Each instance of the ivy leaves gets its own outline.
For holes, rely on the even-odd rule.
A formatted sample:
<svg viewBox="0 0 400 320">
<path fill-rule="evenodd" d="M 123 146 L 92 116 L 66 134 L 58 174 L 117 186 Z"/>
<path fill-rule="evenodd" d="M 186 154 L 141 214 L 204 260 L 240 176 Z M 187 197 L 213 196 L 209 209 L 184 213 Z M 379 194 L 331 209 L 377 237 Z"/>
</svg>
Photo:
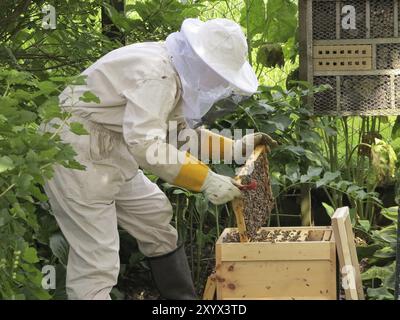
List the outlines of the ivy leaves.
<svg viewBox="0 0 400 320">
<path fill-rule="evenodd" d="M 39 266 L 45 262 L 45 258 L 41 257 L 35 249 L 38 240 L 43 244 L 49 244 L 49 233 L 44 231 L 40 223 L 52 216 L 45 210 L 44 217 L 40 215 L 42 204 L 48 200 L 42 188 L 47 179 L 51 178 L 53 171 L 52 166 L 58 164 L 71 168 L 78 169 L 84 169 L 74 158 L 76 154 L 71 146 L 62 142 L 56 132 L 43 132 L 41 126 L 55 118 L 59 118 L 61 123 L 68 125 L 68 115 L 60 109 L 57 96 L 66 84 L 81 83 L 83 79 L 73 78 L 63 78 L 40 80 L 31 74 L 10 69 L 2 69 L 0 75 L 0 140 L 0 260 L 5 261 L 0 272 L 0 298 L 25 298 L 48 299 L 52 296 L 42 288 L 41 283 L 42 275 Z M 70 126 L 72 131 L 77 134 L 88 134 L 80 123 L 72 122 Z M 83 95 L 82 99 L 88 102 L 98 103 L 98 98 L 88 91 Z M 20 260 L 16 262 L 10 258 L 16 252 L 21 252 Z"/>
</svg>

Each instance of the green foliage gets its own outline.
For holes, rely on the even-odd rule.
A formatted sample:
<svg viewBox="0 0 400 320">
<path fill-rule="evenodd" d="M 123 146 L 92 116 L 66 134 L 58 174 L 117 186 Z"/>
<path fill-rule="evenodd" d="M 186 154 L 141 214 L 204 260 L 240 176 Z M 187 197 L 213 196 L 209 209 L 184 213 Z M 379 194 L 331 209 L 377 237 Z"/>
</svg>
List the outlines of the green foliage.
<svg viewBox="0 0 400 320">
<path fill-rule="evenodd" d="M 126 17 L 119 15 L 118 18 L 113 20 L 120 29 L 125 32 L 129 42 L 154 41 L 164 40 L 171 32 L 179 31 L 181 24 L 185 18 L 196 18 L 200 13 L 201 4 L 194 3 L 190 3 L 185 4 L 177 0 L 146 0 L 144 1 L 129 1 L 125 8 L 126 12 Z M 117 13 L 113 12 L 110 16 L 113 19 Z"/>
<path fill-rule="evenodd" d="M 298 24 L 297 21 L 297 10 L 298 10 L 296 2 L 289 0 L 267 0 L 267 20 L 265 26 L 266 37 L 270 43 L 283 43 L 288 41 L 292 37 L 296 36 Z"/>
<path fill-rule="evenodd" d="M 396 256 L 397 232 L 397 221 L 398 207 L 384 208 L 381 213 L 390 220 L 392 221 L 392 224 L 386 227 L 370 231 L 370 240 L 368 245 L 359 247 L 357 249 L 359 257 L 368 258 L 368 268 L 362 274 L 362 280 L 367 287 L 367 295 L 369 299 L 378 300 L 394 300 L 395 276 L 395 268 L 396 262 L 394 261 Z"/>
<path fill-rule="evenodd" d="M 322 203 L 322 204 L 326 211 L 330 218 L 331 216 L 331 219 L 335 211 L 333 207 L 325 203 Z"/>
<path fill-rule="evenodd" d="M 66 119 L 67 115 L 53 105 L 52 113 L 41 112 L 43 106 L 48 105 L 59 92 L 64 83 L 56 83 L 48 81 L 41 81 L 29 73 L 8 69 L 0 71 L 0 102 L 2 106 L 0 110 L 0 213 L 0 258 L 2 262 L 0 276 L 0 299 L 47 299 L 51 297 L 47 291 L 43 290 L 41 285 L 42 275 L 40 266 L 49 262 L 48 257 L 39 254 L 38 249 L 49 244 L 49 234 L 42 230 L 41 226 L 43 222 L 50 221 L 46 226 L 50 232 L 54 221 L 49 212 L 45 211 L 40 215 L 40 208 L 46 203 L 47 198 L 42 189 L 46 180 L 52 176 L 52 165 L 57 164 L 72 167 L 76 165 L 72 148 L 63 143 L 56 134 L 42 131 L 39 126 L 40 122 L 46 123 L 54 117 Z"/>
<path fill-rule="evenodd" d="M 240 23 L 247 30 L 247 34 L 253 36 L 263 32 L 265 25 L 265 18 L 266 20 L 265 11 L 265 5 L 263 0 L 249 0 L 244 2 L 245 5 L 241 8 Z"/>
<path fill-rule="evenodd" d="M 283 67 L 284 65 L 284 54 L 281 45 L 272 43 L 273 44 L 265 44 L 260 47 L 257 54 L 257 63 L 259 63 L 266 67 L 270 68 L 275 67 Z"/>
<path fill-rule="evenodd" d="M 236 112 L 232 112 L 222 120 L 217 122 L 219 128 L 250 128 L 270 134 L 281 144 L 271 152 L 270 156 L 273 190 L 276 197 L 282 196 L 294 189 L 298 189 L 305 185 L 316 189 L 320 189 L 326 194 L 331 206 L 335 209 L 341 206 L 345 200 L 351 202 L 356 210 L 361 206 L 369 202 L 380 204 L 379 196 L 372 190 L 366 190 L 363 185 L 359 185 L 351 180 L 345 180 L 345 173 L 336 166 L 332 166 L 324 151 L 324 137 L 331 137 L 337 135 L 337 132 L 330 123 L 313 116 L 303 101 L 310 93 L 328 89 L 327 87 L 313 88 L 302 82 L 297 82 L 289 91 L 278 86 L 270 87 L 260 86 L 260 94 L 241 104 Z"/>
<path fill-rule="evenodd" d="M 38 78 L 47 77 L 47 70 L 60 75 L 75 75 L 79 73 L 92 62 L 118 45 L 109 40 L 102 32 L 101 15 L 102 0 L 83 1 L 74 0 L 68 1 L 55 1 L 33 0 L 31 1 L 6 1 L 2 3 L 0 15 L 0 65 L 11 66 L 18 70 L 34 72 Z M 46 3 L 55 6 L 57 18 L 56 30 L 47 30 L 41 27 L 43 15 L 42 8 Z M 44 87 L 50 83 L 43 83 Z"/>
<path fill-rule="evenodd" d="M 393 149 L 393 147 L 384 141 L 376 138 L 374 143 L 371 147 L 371 169 L 373 170 L 373 174 L 369 176 L 370 180 L 368 181 L 372 184 L 386 184 L 393 181 L 395 175 L 397 158 L 396 154 Z"/>
</svg>

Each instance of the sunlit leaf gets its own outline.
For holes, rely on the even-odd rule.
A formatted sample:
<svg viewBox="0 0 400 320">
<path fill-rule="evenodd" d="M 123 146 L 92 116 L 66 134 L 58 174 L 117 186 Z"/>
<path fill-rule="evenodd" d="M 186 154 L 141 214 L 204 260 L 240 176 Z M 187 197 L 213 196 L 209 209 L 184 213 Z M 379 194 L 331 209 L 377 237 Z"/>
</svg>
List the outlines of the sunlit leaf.
<svg viewBox="0 0 400 320">
<path fill-rule="evenodd" d="M 0 158 L 0 173 L 4 172 L 5 171 L 10 170 L 14 168 L 14 164 L 12 160 L 12 159 L 7 156 L 4 156 Z"/>
</svg>

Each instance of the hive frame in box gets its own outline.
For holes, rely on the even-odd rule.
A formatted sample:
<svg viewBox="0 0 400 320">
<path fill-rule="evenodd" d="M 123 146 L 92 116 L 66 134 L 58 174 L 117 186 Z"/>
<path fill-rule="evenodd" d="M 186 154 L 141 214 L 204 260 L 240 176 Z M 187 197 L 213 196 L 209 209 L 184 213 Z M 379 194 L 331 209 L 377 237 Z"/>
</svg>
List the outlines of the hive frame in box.
<svg viewBox="0 0 400 320">
<path fill-rule="evenodd" d="M 336 210 L 332 218 L 332 227 L 282 227 L 277 229 L 282 231 L 289 230 L 300 230 L 302 234 L 307 232 L 307 238 L 318 241 L 305 242 L 306 238 L 301 237 L 299 242 L 283 242 L 279 243 L 259 242 L 244 242 L 226 243 L 224 239 L 227 233 L 238 230 L 233 228 L 228 228 L 223 231 L 216 244 L 216 270 L 208 279 L 203 298 L 207 300 L 213 299 L 217 290 L 217 299 L 322 299 L 335 299 L 337 286 L 336 277 L 336 251 L 338 255 L 340 267 L 349 266 L 354 268 L 353 278 L 355 286 L 344 288 L 347 300 L 365 299 L 362 284 L 348 206 Z M 311 271 L 311 265 L 319 262 L 318 271 L 312 275 L 320 275 L 317 280 L 318 290 L 311 295 L 307 295 L 306 291 L 311 286 L 301 286 L 310 280 L 303 277 L 304 283 L 299 283 L 300 289 L 295 297 L 285 284 L 272 294 L 265 281 L 274 281 L 279 287 L 279 279 L 297 281 L 301 279 L 300 275 L 304 270 Z M 274 264 L 278 264 L 271 276 L 261 268 Z M 260 230 L 273 231 L 278 228 L 263 228 Z M 285 270 L 289 271 L 289 266 L 294 269 L 284 274 Z M 328 285 L 328 292 L 323 290 Z"/>
<path fill-rule="evenodd" d="M 244 214 L 244 201 L 240 198 L 235 198 L 232 202 L 232 206 L 234 211 L 238 230 L 241 243 L 250 241 L 247 235 L 247 231 L 245 219 Z M 249 174 L 249 170 L 254 169 L 254 164 L 260 156 L 270 149 L 265 145 L 258 145 L 254 150 L 248 159 L 235 178 L 235 180 L 238 184 L 242 184 L 241 177 Z"/>
<path fill-rule="evenodd" d="M 225 243 L 223 240 L 226 234 L 237 229 L 225 229 L 216 243 L 216 270 L 212 281 L 216 283 L 218 300 L 229 299 L 274 299 L 281 300 L 304 299 L 337 299 L 336 258 L 336 247 L 331 227 L 281 227 L 279 228 L 264 228 L 260 230 L 272 231 L 278 229 L 284 231 L 289 230 L 304 231 L 314 237 L 318 236 L 320 240 L 314 241 L 284 242 L 247 242 Z"/>
<path fill-rule="evenodd" d="M 314 115 L 400 115 L 400 39 L 399 34 L 400 0 L 299 0 L 300 55 L 300 78 L 315 85 L 328 84 L 334 89 L 319 93 L 309 97 L 308 102 L 313 108 Z M 356 11 L 356 30 L 346 30 L 342 28 L 342 10 L 344 5 L 352 5 Z"/>
</svg>

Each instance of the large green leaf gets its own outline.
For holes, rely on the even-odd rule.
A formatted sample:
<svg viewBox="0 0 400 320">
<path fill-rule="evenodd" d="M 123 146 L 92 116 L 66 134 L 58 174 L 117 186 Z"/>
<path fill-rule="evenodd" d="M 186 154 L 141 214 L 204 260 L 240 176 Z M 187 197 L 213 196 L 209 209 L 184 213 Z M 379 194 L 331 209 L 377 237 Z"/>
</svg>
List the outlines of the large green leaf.
<svg viewBox="0 0 400 320">
<path fill-rule="evenodd" d="M 89 91 L 87 91 L 83 93 L 83 95 L 78 99 L 86 103 L 94 102 L 94 103 L 98 104 L 100 103 L 100 99 L 96 95 Z"/>
<path fill-rule="evenodd" d="M 293 2 L 289 0 L 268 0 L 267 5 L 267 21 L 265 25 L 265 28 L 268 42 L 274 42 L 283 43 L 287 41 L 296 34 L 297 24 L 298 26 L 297 17 L 297 5 Z"/>
<path fill-rule="evenodd" d="M 388 208 L 384 208 L 381 210 L 381 214 L 388 219 L 392 221 L 397 221 L 398 211 L 399 208 L 397 207 L 392 207 Z"/>
<path fill-rule="evenodd" d="M 318 143 L 322 140 L 321 139 L 320 135 L 313 131 L 309 130 L 305 130 L 301 132 L 300 131 L 300 135 L 302 139 L 304 142 L 313 143 Z"/>
<path fill-rule="evenodd" d="M 332 218 L 333 215 L 335 211 L 335 209 L 331 206 L 323 202 L 322 203 L 323 207 L 324 207 L 326 212 L 328 215 L 328 216 Z"/>
<path fill-rule="evenodd" d="M 205 197 L 200 194 L 195 196 L 195 207 L 199 215 L 200 219 L 203 219 L 207 213 L 209 204 Z"/>
<path fill-rule="evenodd" d="M 397 241 L 397 230 L 395 225 L 391 225 L 376 232 L 375 235 L 382 240 L 389 243 L 390 244 L 396 243 Z"/>
<path fill-rule="evenodd" d="M 368 220 L 359 220 L 358 222 L 360 226 L 363 231 L 368 232 L 370 230 L 371 226 L 370 221 Z"/>
<path fill-rule="evenodd" d="M 70 128 L 71 132 L 72 132 L 77 135 L 86 135 L 90 134 L 88 132 L 81 123 L 77 122 L 73 122 L 71 123 L 70 124 Z"/>
<path fill-rule="evenodd" d="M 43 120 L 49 121 L 54 118 L 58 117 L 59 119 L 61 116 L 61 110 L 59 106 L 59 101 L 58 97 L 51 97 L 43 103 L 39 108 L 39 114 Z"/>
<path fill-rule="evenodd" d="M 385 247 L 381 249 L 376 251 L 374 254 L 374 257 L 378 258 L 385 259 L 395 258 L 396 256 L 396 251 L 389 247 Z"/>
<path fill-rule="evenodd" d="M 245 0 L 243 7 L 241 11 L 240 23 L 243 27 L 247 29 L 248 36 L 252 37 L 256 34 L 262 32 L 265 24 L 265 5 L 263 0 Z"/>
<path fill-rule="evenodd" d="M 387 288 L 383 287 L 378 287 L 380 288 L 369 288 L 367 289 L 367 293 L 368 297 L 373 299 L 380 300 L 392 300 L 394 299 L 394 295 L 390 292 L 389 292 Z"/>
<path fill-rule="evenodd" d="M 119 12 L 111 5 L 103 1 L 103 5 L 106 13 L 116 27 L 120 29 L 120 30 L 124 32 L 128 32 L 132 27 L 132 23 L 130 19 L 126 18 L 124 15 Z"/>
<path fill-rule="evenodd" d="M 324 186 L 328 184 L 333 181 L 340 176 L 340 172 L 336 171 L 337 172 L 326 172 L 321 180 L 317 181 L 316 186 L 318 188 L 322 186 Z"/>
<path fill-rule="evenodd" d="M 299 181 L 300 177 L 300 170 L 298 164 L 293 162 L 291 162 L 285 165 L 285 172 L 288 179 L 293 183 Z"/>
<path fill-rule="evenodd" d="M 283 131 L 287 129 L 290 125 L 292 122 L 292 120 L 288 116 L 281 114 L 279 114 L 274 116 L 268 120 L 266 122 L 276 127 L 277 130 Z"/>
<path fill-rule="evenodd" d="M 322 172 L 323 169 L 320 167 L 316 167 L 310 166 L 308 169 L 307 174 L 308 176 L 313 177 L 319 177 Z"/>
<path fill-rule="evenodd" d="M 390 266 L 379 267 L 377 266 L 373 266 L 361 274 L 361 277 L 363 281 L 367 280 L 371 280 L 376 279 L 383 280 L 387 277 L 391 275 L 392 271 L 390 268 Z"/>
<path fill-rule="evenodd" d="M 25 249 L 22 255 L 22 257 L 26 262 L 31 263 L 35 263 L 39 261 L 38 256 L 37 258 L 37 253 L 36 249 L 32 247 L 29 247 Z"/>
<path fill-rule="evenodd" d="M 14 166 L 13 162 L 11 158 L 7 156 L 4 156 L 0 158 L 0 173 L 14 168 Z"/>
<path fill-rule="evenodd" d="M 359 260 L 372 257 L 375 252 L 381 248 L 382 247 L 378 244 L 370 244 L 372 245 L 364 246 L 357 246 L 356 251 L 357 249 L 357 255 L 359 259 Z"/>
<path fill-rule="evenodd" d="M 0 212 L 0 228 L 8 223 L 12 220 L 12 218 L 9 213 L 7 209 L 1 209 Z"/>
</svg>

